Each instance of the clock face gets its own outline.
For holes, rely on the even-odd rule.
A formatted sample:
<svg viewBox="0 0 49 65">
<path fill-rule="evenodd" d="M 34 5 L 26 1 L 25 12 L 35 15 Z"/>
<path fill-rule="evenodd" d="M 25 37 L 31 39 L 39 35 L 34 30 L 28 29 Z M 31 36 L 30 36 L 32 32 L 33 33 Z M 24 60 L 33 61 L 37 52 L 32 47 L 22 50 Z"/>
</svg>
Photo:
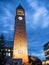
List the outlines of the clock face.
<svg viewBox="0 0 49 65">
<path fill-rule="evenodd" d="M 19 21 L 20 20 L 24 19 L 22 17 L 18 17 Z"/>
</svg>

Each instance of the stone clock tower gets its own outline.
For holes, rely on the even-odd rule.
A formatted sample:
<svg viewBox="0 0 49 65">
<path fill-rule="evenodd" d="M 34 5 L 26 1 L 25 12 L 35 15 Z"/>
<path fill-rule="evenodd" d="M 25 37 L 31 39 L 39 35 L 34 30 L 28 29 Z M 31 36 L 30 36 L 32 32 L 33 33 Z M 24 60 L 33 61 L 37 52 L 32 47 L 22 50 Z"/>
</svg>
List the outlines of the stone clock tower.
<svg viewBox="0 0 49 65">
<path fill-rule="evenodd" d="M 27 63 L 28 61 L 28 56 L 27 45 L 26 32 L 25 17 L 25 12 L 21 5 L 19 5 L 16 10 L 15 22 L 15 26 L 14 37 L 14 41 L 13 54 L 13 59 L 18 59 L 16 58 L 21 59 L 22 59 L 22 63 Z"/>
</svg>

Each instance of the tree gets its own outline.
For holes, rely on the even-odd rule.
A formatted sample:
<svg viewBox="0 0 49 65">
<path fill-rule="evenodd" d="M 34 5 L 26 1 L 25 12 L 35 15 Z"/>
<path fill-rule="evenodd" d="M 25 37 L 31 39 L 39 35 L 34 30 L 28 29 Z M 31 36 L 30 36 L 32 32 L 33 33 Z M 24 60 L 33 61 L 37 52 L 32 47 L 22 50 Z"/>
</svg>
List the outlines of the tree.
<svg viewBox="0 0 49 65">
<path fill-rule="evenodd" d="M 4 56 L 5 58 L 4 53 L 4 49 L 5 43 L 5 39 L 3 34 L 1 34 L 0 37 L 0 64 L 4 65 Z"/>
</svg>

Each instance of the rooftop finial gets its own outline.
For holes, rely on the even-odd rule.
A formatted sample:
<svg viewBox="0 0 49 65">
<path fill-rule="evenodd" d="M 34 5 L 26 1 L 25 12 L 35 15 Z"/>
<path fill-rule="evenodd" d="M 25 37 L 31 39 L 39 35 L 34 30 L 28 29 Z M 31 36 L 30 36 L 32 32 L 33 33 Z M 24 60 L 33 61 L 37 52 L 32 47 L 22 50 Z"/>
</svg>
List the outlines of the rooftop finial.
<svg viewBox="0 0 49 65">
<path fill-rule="evenodd" d="M 19 4 L 20 5 L 16 8 L 19 9 L 23 9 L 23 7 Z"/>
</svg>

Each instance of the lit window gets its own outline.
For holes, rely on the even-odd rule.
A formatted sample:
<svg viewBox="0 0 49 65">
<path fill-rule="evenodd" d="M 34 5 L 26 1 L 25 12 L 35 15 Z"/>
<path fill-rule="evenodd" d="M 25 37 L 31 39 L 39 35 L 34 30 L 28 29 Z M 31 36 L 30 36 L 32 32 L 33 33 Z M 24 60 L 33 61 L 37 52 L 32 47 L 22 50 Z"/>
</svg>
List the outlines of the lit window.
<svg viewBox="0 0 49 65">
<path fill-rule="evenodd" d="M 7 49 L 4 50 L 7 51 Z"/>
<path fill-rule="evenodd" d="M 10 51 L 10 49 L 7 50 Z"/>
<path fill-rule="evenodd" d="M 6 53 L 6 56 L 10 56 L 10 53 Z"/>
<path fill-rule="evenodd" d="M 10 56 L 10 53 L 7 54 Z"/>
</svg>

